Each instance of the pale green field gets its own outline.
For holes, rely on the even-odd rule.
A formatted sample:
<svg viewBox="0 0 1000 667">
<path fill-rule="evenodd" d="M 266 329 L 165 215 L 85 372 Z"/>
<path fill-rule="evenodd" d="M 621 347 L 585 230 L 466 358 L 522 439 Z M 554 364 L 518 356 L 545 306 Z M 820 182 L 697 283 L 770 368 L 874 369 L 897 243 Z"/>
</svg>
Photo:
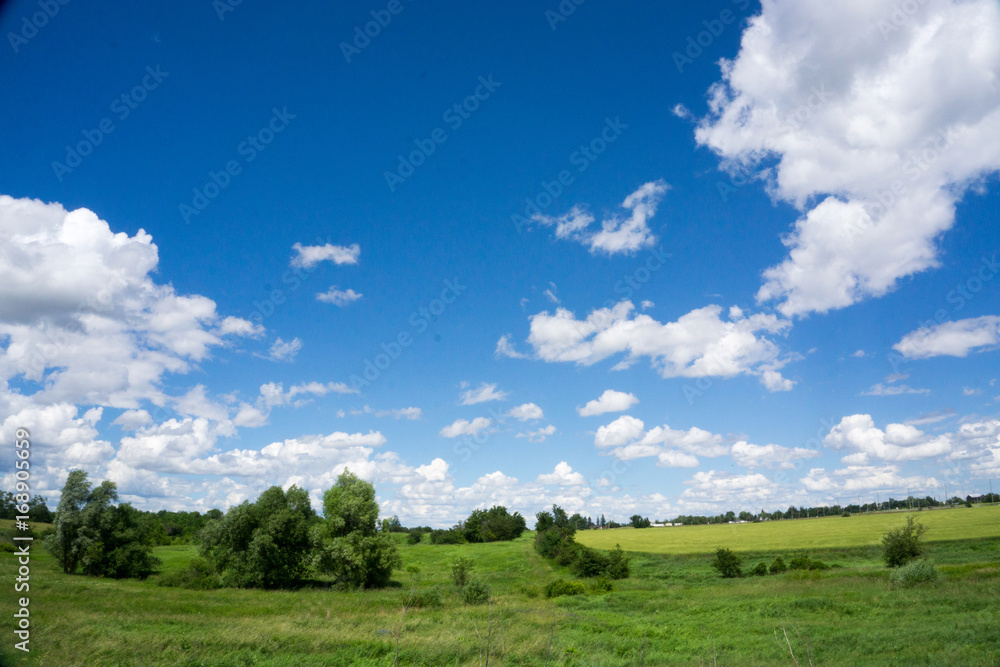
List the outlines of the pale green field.
<svg viewBox="0 0 1000 667">
<path fill-rule="evenodd" d="M 704 553 L 723 547 L 738 551 L 820 549 L 877 545 L 886 531 L 904 523 L 906 515 L 911 514 L 928 529 L 924 541 L 940 541 L 1000 537 L 1000 505 L 968 508 L 964 507 L 920 512 L 892 512 L 873 514 L 859 514 L 846 518 L 840 516 L 755 523 L 687 526 L 640 529 L 624 528 L 608 530 L 588 530 L 576 532 L 577 541 L 587 546 L 608 550 L 619 543 L 623 550 L 656 553 L 687 554 Z"/>
</svg>

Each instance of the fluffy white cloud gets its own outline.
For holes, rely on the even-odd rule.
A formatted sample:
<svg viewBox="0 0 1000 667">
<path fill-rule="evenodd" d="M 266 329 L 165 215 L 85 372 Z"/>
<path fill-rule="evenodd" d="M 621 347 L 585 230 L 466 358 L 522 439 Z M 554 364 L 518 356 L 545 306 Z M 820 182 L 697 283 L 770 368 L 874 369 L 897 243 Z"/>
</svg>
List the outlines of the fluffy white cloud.
<svg viewBox="0 0 1000 667">
<path fill-rule="evenodd" d="M 299 407 L 309 402 L 308 396 L 323 396 L 330 393 L 351 394 L 359 392 L 342 382 L 334 382 L 322 383 L 316 381 L 291 386 L 286 392 L 282 383 L 271 382 L 261 385 L 258 396 L 253 404 L 247 403 L 241 403 L 236 416 L 232 419 L 234 426 L 247 427 L 257 427 L 265 425 L 272 409 L 276 407 L 291 405 L 295 407 Z M 190 413 L 196 416 L 211 416 L 209 415 Z"/>
<path fill-rule="evenodd" d="M 626 411 L 639 402 L 639 400 L 634 394 L 608 389 L 603 392 L 599 398 L 589 401 L 582 407 L 578 407 L 577 411 L 580 416 L 593 416 L 611 412 L 617 412 Z"/>
<path fill-rule="evenodd" d="M 517 438 L 525 438 L 530 442 L 544 442 L 547 437 L 554 434 L 557 430 L 555 426 L 551 424 L 535 430 L 523 433 L 519 433 L 514 436 Z"/>
<path fill-rule="evenodd" d="M 584 485 L 585 481 L 583 475 L 578 472 L 574 472 L 572 468 L 567 462 L 563 461 L 556 465 L 553 472 L 548 474 L 542 474 L 538 476 L 537 482 L 544 485 L 577 486 Z"/>
<path fill-rule="evenodd" d="M 691 479 L 684 482 L 686 488 L 681 495 L 681 500 L 685 503 L 697 506 L 711 506 L 733 508 L 744 506 L 758 507 L 766 503 L 770 503 L 779 491 L 779 485 L 773 482 L 761 473 L 750 473 L 742 475 L 732 474 L 713 470 L 696 472 Z"/>
<path fill-rule="evenodd" d="M 395 409 L 377 410 L 366 405 L 361 409 L 351 409 L 350 414 L 355 415 L 370 414 L 379 417 L 390 417 L 396 419 L 419 420 L 422 416 L 422 409 L 418 407 L 411 407 Z"/>
<path fill-rule="evenodd" d="M 654 215 L 663 196 L 670 187 L 662 181 L 645 183 L 623 201 L 622 207 L 630 212 L 627 217 L 613 216 L 602 221 L 600 230 L 596 231 L 589 229 L 595 218 L 583 208 L 575 205 L 567 214 L 555 217 L 537 213 L 531 219 L 543 225 L 554 227 L 557 238 L 577 241 L 589 247 L 592 253 L 603 252 L 608 254 L 631 253 L 655 243 L 656 238 L 649 229 L 648 222 Z"/>
<path fill-rule="evenodd" d="M 643 434 L 645 429 L 643 420 L 627 415 L 623 415 L 607 425 L 599 427 L 595 435 L 595 445 L 599 447 L 615 447 L 623 445 L 638 438 Z"/>
<path fill-rule="evenodd" d="M 128 410 L 119 415 L 112 423 L 119 426 L 124 430 L 133 431 L 152 422 L 152 418 L 148 411 L 139 409 L 141 410 Z"/>
<path fill-rule="evenodd" d="M 841 422 L 832 428 L 823 441 L 824 445 L 836 450 L 848 449 L 887 461 L 918 460 L 948 454 L 952 449 L 952 439 L 945 435 L 937 436 L 928 435 L 911 425 L 894 423 L 888 424 L 884 432 L 875 427 L 872 417 L 866 414 L 857 414 L 841 418 Z"/>
<path fill-rule="evenodd" d="M 528 357 L 527 355 L 516 350 L 511 342 L 511 338 L 510 334 L 504 334 L 497 342 L 495 350 L 495 355 L 497 358 L 504 357 L 520 359 Z"/>
<path fill-rule="evenodd" d="M 929 327 L 921 328 L 904 336 L 893 348 L 907 358 L 919 359 L 942 356 L 966 357 L 970 351 L 979 352 L 995 348 L 1000 342 L 1000 316 L 983 316 L 938 324 Z"/>
<path fill-rule="evenodd" d="M 445 427 L 440 430 L 441 435 L 448 438 L 453 438 L 465 435 L 474 436 L 484 429 L 490 426 L 491 422 L 490 418 L 478 417 L 470 421 L 463 419 L 458 419 L 450 425 Z"/>
<path fill-rule="evenodd" d="M 5 339 L 5 348 L 0 355 L 0 383 L 19 376 L 43 385 L 31 398 L 37 404 L 80 403 L 138 410 L 141 400 L 165 401 L 160 385 L 165 374 L 181 374 L 208 357 L 211 349 L 224 344 L 226 336 L 255 336 L 263 329 L 239 318 L 220 318 L 213 301 L 201 295 L 178 295 L 170 285 L 157 285 L 151 277 L 159 261 L 151 236 L 140 230 L 133 236 L 112 232 L 108 224 L 86 208 L 68 212 L 58 204 L 0 196 L 0 339 Z"/>
<path fill-rule="evenodd" d="M 776 344 L 763 334 L 782 334 L 791 323 L 770 314 L 759 314 L 728 321 L 720 317 L 721 307 L 713 305 L 689 312 L 675 322 L 661 323 L 644 314 L 635 313 L 631 301 L 623 301 L 612 307 L 594 310 L 582 321 L 568 310 L 559 307 L 553 315 L 547 311 L 531 316 L 529 341 L 540 359 L 550 362 L 574 362 L 578 364 L 591 365 L 616 354 L 627 353 L 626 364 L 646 356 L 663 377 L 731 377 L 742 374 L 758 375 L 768 387 L 778 391 L 786 388 L 777 370 L 785 363 Z"/>
<path fill-rule="evenodd" d="M 529 402 L 511 409 L 506 415 L 521 421 L 528 421 L 542 419 L 544 415 L 543 410 L 533 402 Z"/>
<path fill-rule="evenodd" d="M 789 469 L 795 467 L 794 460 L 820 456 L 821 452 L 804 448 L 788 448 L 773 444 L 763 445 L 756 445 L 742 440 L 732 445 L 730 453 L 734 461 L 739 465 L 749 468 L 766 468 Z"/>
<path fill-rule="evenodd" d="M 302 345 L 301 340 L 297 337 L 290 341 L 285 341 L 279 337 L 274 342 L 270 348 L 267 355 L 256 355 L 272 361 L 292 361 L 301 349 Z"/>
<path fill-rule="evenodd" d="M 339 246 L 328 243 L 321 246 L 304 246 L 300 243 L 296 243 L 292 246 L 296 253 L 289 264 L 294 267 L 309 268 L 323 261 L 331 261 L 338 265 L 347 264 L 357 264 L 360 253 L 360 248 L 358 244 L 353 244 L 349 246 Z"/>
<path fill-rule="evenodd" d="M 497 383 L 489 384 L 484 382 L 477 389 L 470 389 L 462 393 L 460 400 L 462 405 L 471 405 L 486 402 L 506 399 L 509 393 L 497 390 Z"/>
<path fill-rule="evenodd" d="M 352 302 L 362 298 L 362 294 L 354 291 L 354 289 L 340 290 L 335 286 L 331 286 L 326 293 L 316 293 L 316 299 L 321 302 L 330 303 L 339 307 L 345 306 Z"/>
<path fill-rule="evenodd" d="M 935 477 L 914 476 L 904 477 L 900 475 L 899 467 L 894 465 L 877 466 L 851 465 L 828 474 L 824 468 L 814 468 L 800 481 L 808 491 L 830 493 L 880 490 L 885 491 L 900 491 L 908 488 L 914 493 L 927 492 L 940 486 Z"/>
<path fill-rule="evenodd" d="M 904 277 L 937 266 L 937 238 L 953 225 L 956 203 L 969 187 L 1000 167 L 1000 8 L 993 0 L 925 3 L 898 26 L 886 22 L 896 7 L 894 0 L 842 3 L 764 0 L 761 14 L 751 19 L 736 59 L 722 62 L 722 80 L 710 90 L 710 113 L 697 127 L 696 140 L 722 156 L 724 167 L 757 174 L 766 181 L 771 195 L 794 204 L 802 213 L 784 242 L 789 249 L 788 259 L 765 271 L 759 301 L 779 300 L 778 309 L 787 316 L 828 311 L 887 293 Z"/>
<path fill-rule="evenodd" d="M 892 384 L 886 385 L 881 383 L 876 383 L 862 395 L 877 396 L 889 396 L 909 394 L 929 394 L 930 390 L 926 388 L 915 389 L 905 384 Z"/>
</svg>

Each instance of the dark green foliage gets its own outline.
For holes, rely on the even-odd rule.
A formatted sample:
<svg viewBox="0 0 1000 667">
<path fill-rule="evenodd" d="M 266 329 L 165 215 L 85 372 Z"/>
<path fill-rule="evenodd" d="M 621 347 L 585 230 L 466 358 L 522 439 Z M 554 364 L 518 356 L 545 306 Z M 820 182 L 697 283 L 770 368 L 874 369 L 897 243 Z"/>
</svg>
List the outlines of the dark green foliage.
<svg viewBox="0 0 1000 667">
<path fill-rule="evenodd" d="M 307 493 L 294 485 L 286 492 L 276 485 L 262 493 L 255 503 L 245 502 L 230 509 L 223 518 L 211 521 L 201 532 L 200 552 L 221 575 L 224 585 L 239 587 L 276 588 L 290 586 L 300 581 L 308 570 L 312 544 L 309 532 L 309 524 L 314 515 Z"/>
<path fill-rule="evenodd" d="M 404 603 L 409 607 L 418 608 L 439 607 L 443 607 L 443 598 L 440 589 L 436 586 L 430 588 L 404 595 Z"/>
<path fill-rule="evenodd" d="M 606 575 L 612 579 L 623 579 L 628 578 L 630 574 L 629 559 L 622 550 L 618 544 L 615 548 L 608 553 L 608 566 L 606 570 Z"/>
<path fill-rule="evenodd" d="M 408 533 L 407 540 L 408 544 L 412 545 L 420 543 L 423 537 L 423 533 L 418 531 L 412 531 Z"/>
<path fill-rule="evenodd" d="M 742 560 L 729 549 L 721 548 L 716 551 L 712 565 L 720 574 L 724 578 L 736 578 L 744 576 L 740 567 Z"/>
<path fill-rule="evenodd" d="M 634 515 L 630 517 L 630 525 L 634 528 L 647 528 L 651 526 L 651 521 L 647 518 L 645 518 L 639 515 Z"/>
<path fill-rule="evenodd" d="M 577 595 L 586 593 L 583 583 L 576 581 L 572 581 L 564 579 L 556 579 L 545 586 L 544 593 L 546 598 L 552 598 L 567 595 Z"/>
<path fill-rule="evenodd" d="M 463 532 L 455 528 L 445 530 L 441 529 L 431 531 L 430 536 L 430 540 L 432 544 L 463 544 L 467 541 Z"/>
<path fill-rule="evenodd" d="M 788 566 L 788 570 L 823 570 L 830 569 L 830 566 L 822 561 L 814 559 L 811 559 L 807 556 L 796 556 L 789 561 Z"/>
<path fill-rule="evenodd" d="M 463 556 L 459 558 L 451 564 L 451 568 L 452 578 L 454 582 L 459 588 L 463 588 L 468 582 L 471 575 L 473 563 L 469 558 Z"/>
<path fill-rule="evenodd" d="M 611 579 L 602 576 L 595 579 L 591 585 L 593 592 L 598 593 L 613 592 L 613 583 Z"/>
<path fill-rule="evenodd" d="M 54 531 L 44 540 L 44 545 L 62 566 L 64 573 L 73 574 L 79 567 L 85 575 L 119 578 L 145 578 L 157 568 L 160 561 L 152 555 L 150 538 L 139 512 L 126 503 L 117 505 L 118 497 L 116 485 L 109 480 L 92 490 L 85 471 L 75 469 L 68 474 L 55 519 Z"/>
<path fill-rule="evenodd" d="M 890 582 L 895 587 L 908 588 L 920 583 L 925 583 L 932 582 L 938 579 L 939 573 L 930 561 L 921 559 L 913 561 L 897 568 L 890 574 Z"/>
<path fill-rule="evenodd" d="M 513 540 L 520 536 L 526 529 L 526 523 L 524 517 L 517 512 L 509 514 L 505 506 L 495 506 L 487 510 L 475 509 L 464 523 L 464 536 L 468 542 L 489 542 Z"/>
<path fill-rule="evenodd" d="M 318 571 L 334 576 L 336 583 L 341 586 L 364 588 L 376 588 L 388 585 L 393 571 L 403 565 L 395 541 L 387 530 L 377 531 L 379 509 L 375 497 L 374 486 L 345 469 L 338 478 L 334 486 L 324 493 L 324 520 L 312 534 L 317 545 L 314 563 Z M 392 520 L 382 528 L 391 528 Z"/>
<path fill-rule="evenodd" d="M 766 576 L 768 573 L 768 568 L 766 564 L 760 561 L 753 569 L 750 573 L 756 576 Z"/>
<path fill-rule="evenodd" d="M 884 534 L 882 541 L 882 553 L 883 559 L 888 567 L 899 567 L 920 556 L 922 552 L 921 539 L 927 528 L 921 524 L 915 522 L 913 516 L 908 516 L 905 524 Z"/>
<path fill-rule="evenodd" d="M 202 558 L 194 558 L 186 570 L 170 572 L 158 578 L 157 585 L 165 587 L 178 587 L 197 590 L 209 590 L 221 588 L 221 580 L 209 562 Z"/>
<path fill-rule="evenodd" d="M 17 508 L 18 505 L 27 505 L 27 514 L 29 522 L 40 523 L 53 523 L 54 515 L 48 507 L 46 499 L 38 494 L 28 499 L 26 494 L 15 494 L 11 492 L 2 492 L 0 496 L 0 519 L 14 520 L 18 515 L 26 514 Z"/>
<path fill-rule="evenodd" d="M 788 569 L 786 564 L 783 558 L 780 555 L 775 557 L 771 564 L 769 568 L 769 573 L 773 575 L 785 573 Z"/>
<path fill-rule="evenodd" d="M 489 602 L 490 598 L 490 592 L 488 586 L 478 577 L 473 576 L 462 589 L 462 593 L 463 601 L 467 604 L 480 604 Z"/>
<path fill-rule="evenodd" d="M 576 576 L 586 578 L 603 576 L 607 571 L 609 563 L 608 557 L 601 552 L 595 549 L 581 546 L 576 559 L 572 566 L 573 572 Z"/>
</svg>

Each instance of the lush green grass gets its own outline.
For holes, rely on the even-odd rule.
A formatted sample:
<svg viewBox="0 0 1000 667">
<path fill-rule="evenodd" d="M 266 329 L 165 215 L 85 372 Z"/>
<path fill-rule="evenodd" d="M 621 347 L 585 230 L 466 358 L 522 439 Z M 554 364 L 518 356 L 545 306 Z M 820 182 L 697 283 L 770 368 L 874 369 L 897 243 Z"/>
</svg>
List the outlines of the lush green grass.
<svg viewBox="0 0 1000 667">
<path fill-rule="evenodd" d="M 399 632 L 399 665 L 483 665 L 492 620 L 491 664 L 523 665 L 639 665 L 644 652 L 646 665 L 792 665 L 788 642 L 800 664 L 831 665 L 997 665 L 1000 660 L 1000 538 L 931 542 L 928 552 L 944 576 L 936 583 L 892 591 L 874 546 L 811 550 L 809 554 L 834 566 L 830 570 L 723 581 L 709 568 L 709 553 L 679 555 L 633 554 L 633 577 L 615 583 L 614 592 L 548 600 L 537 594 L 548 581 L 568 573 L 534 555 L 530 533 L 512 543 L 447 546 L 400 544 L 405 564 L 419 567 L 420 573 L 397 572 L 395 587 L 381 591 L 335 592 L 319 583 L 297 591 L 194 591 L 156 586 L 155 581 L 114 581 L 62 575 L 49 555 L 33 549 L 31 604 L 33 627 L 30 657 L 14 656 L 10 637 L 0 646 L 3 664 L 74 666 L 185 665 L 189 666 L 394 665 L 395 632 Z M 469 555 L 494 592 L 495 605 L 465 606 L 450 579 L 450 562 L 460 555 Z M 421 591 L 436 586 L 442 591 L 443 607 L 412 609 L 403 617 L 400 606 L 412 588 Z M 0 554 L 4 609 L 14 609 L 13 577 L 16 563 L 10 554 Z M 166 571 L 183 568 L 196 552 L 192 547 L 158 547 Z M 741 553 L 746 567 L 793 551 L 745 544 Z M 822 522 L 791 521 L 780 524 L 789 529 Z M 685 531 L 671 528 L 632 532 Z"/>
<path fill-rule="evenodd" d="M 52 524 L 48 523 L 34 522 L 28 522 L 33 532 L 39 533 L 48 528 L 52 527 Z M 0 519 L 0 529 L 10 530 L 14 530 L 16 521 L 14 520 L 8 520 Z"/>
<path fill-rule="evenodd" d="M 909 512 L 887 512 L 871 514 L 858 514 L 847 518 L 839 516 L 756 523 L 665 527 L 644 529 L 625 528 L 599 531 L 583 531 L 577 534 L 577 540 L 585 545 L 609 550 L 619 543 L 624 550 L 658 553 L 706 553 L 722 546 L 737 551 L 756 550 L 830 548 L 876 545 L 886 531 L 903 523 Z M 979 538 L 1000 537 L 1000 505 L 968 508 L 963 507 L 911 513 L 928 528 L 925 541 L 943 541 Z"/>
</svg>

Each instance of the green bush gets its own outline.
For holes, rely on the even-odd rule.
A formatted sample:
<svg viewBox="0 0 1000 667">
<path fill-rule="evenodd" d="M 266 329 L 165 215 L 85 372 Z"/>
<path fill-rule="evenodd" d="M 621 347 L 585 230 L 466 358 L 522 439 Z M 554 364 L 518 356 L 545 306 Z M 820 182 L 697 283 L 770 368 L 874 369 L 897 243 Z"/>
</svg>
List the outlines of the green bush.
<svg viewBox="0 0 1000 667">
<path fill-rule="evenodd" d="M 464 521 L 464 534 L 467 541 L 472 542 L 488 542 L 513 540 L 520 536 L 526 529 L 526 523 L 524 517 L 517 512 L 510 514 L 504 506 L 495 506 L 487 510 L 477 509 Z"/>
<path fill-rule="evenodd" d="M 575 575 L 579 577 L 587 578 L 598 577 L 605 574 L 609 565 L 609 558 L 599 551 L 595 549 L 586 547 L 581 547 L 572 568 Z"/>
<path fill-rule="evenodd" d="M 9 542 L 0 542 L 0 552 L 15 553 L 16 549 L 13 543 Z"/>
<path fill-rule="evenodd" d="M 614 549 L 608 553 L 608 566 L 606 572 L 607 576 L 613 579 L 621 579 L 628 578 L 630 573 L 629 560 L 618 544 Z"/>
<path fill-rule="evenodd" d="M 598 593 L 613 592 L 613 582 L 609 579 L 603 576 L 594 579 L 591 585 L 593 592 Z"/>
<path fill-rule="evenodd" d="M 466 604 L 481 604 L 490 601 L 490 591 L 486 584 L 478 577 L 472 576 L 462 589 L 462 595 L 463 599 Z"/>
<path fill-rule="evenodd" d="M 195 558 L 189 564 L 188 569 L 170 572 L 157 578 L 157 585 L 164 587 L 177 587 L 198 590 L 210 590 L 220 588 L 222 584 L 220 579 L 208 561 L 202 558 Z"/>
<path fill-rule="evenodd" d="M 423 536 L 423 532 L 414 531 L 408 532 L 407 540 L 408 544 L 413 545 L 417 544 L 421 542 Z"/>
<path fill-rule="evenodd" d="M 437 586 L 431 588 L 405 595 L 404 598 L 404 603 L 413 608 L 440 607 L 443 606 L 443 600 L 441 592 Z"/>
<path fill-rule="evenodd" d="M 893 570 L 890 575 L 890 583 L 895 587 L 907 588 L 920 583 L 925 583 L 932 582 L 938 579 L 939 574 L 935 567 L 930 561 L 921 559 L 910 562 Z"/>
<path fill-rule="evenodd" d="M 773 575 L 781 574 L 787 571 L 787 566 L 783 558 L 780 555 L 775 557 L 771 564 L 769 568 L 769 573 Z"/>
<path fill-rule="evenodd" d="M 750 573 L 756 576 L 766 576 L 768 573 L 768 568 L 766 564 L 760 561 L 756 566 Z"/>
<path fill-rule="evenodd" d="M 830 566 L 819 560 L 815 560 L 811 559 L 807 556 L 798 556 L 790 560 L 788 569 L 793 570 L 826 570 L 830 568 Z"/>
<path fill-rule="evenodd" d="M 453 528 L 445 530 L 441 529 L 431 531 L 430 536 L 430 540 L 432 544 L 463 544 L 467 541 L 463 532 Z"/>
<path fill-rule="evenodd" d="M 547 584 L 544 591 L 547 598 L 553 598 L 565 595 L 577 595 L 586 593 L 584 585 L 580 582 L 563 579 L 557 579 Z"/>
<path fill-rule="evenodd" d="M 458 588 L 464 588 L 470 579 L 473 565 L 472 560 L 464 556 L 459 558 L 451 564 L 452 579 Z"/>
<path fill-rule="evenodd" d="M 721 548 L 716 551 L 714 559 L 712 563 L 712 567 L 719 571 L 720 575 L 724 578 L 736 578 L 744 576 L 740 567 L 742 560 L 730 550 L 725 548 Z"/>
<path fill-rule="evenodd" d="M 913 516 L 908 516 L 905 524 L 884 534 L 882 540 L 882 556 L 887 566 L 894 568 L 904 565 L 920 556 L 922 552 L 921 539 L 927 528 L 921 524 L 915 522 Z"/>
</svg>

